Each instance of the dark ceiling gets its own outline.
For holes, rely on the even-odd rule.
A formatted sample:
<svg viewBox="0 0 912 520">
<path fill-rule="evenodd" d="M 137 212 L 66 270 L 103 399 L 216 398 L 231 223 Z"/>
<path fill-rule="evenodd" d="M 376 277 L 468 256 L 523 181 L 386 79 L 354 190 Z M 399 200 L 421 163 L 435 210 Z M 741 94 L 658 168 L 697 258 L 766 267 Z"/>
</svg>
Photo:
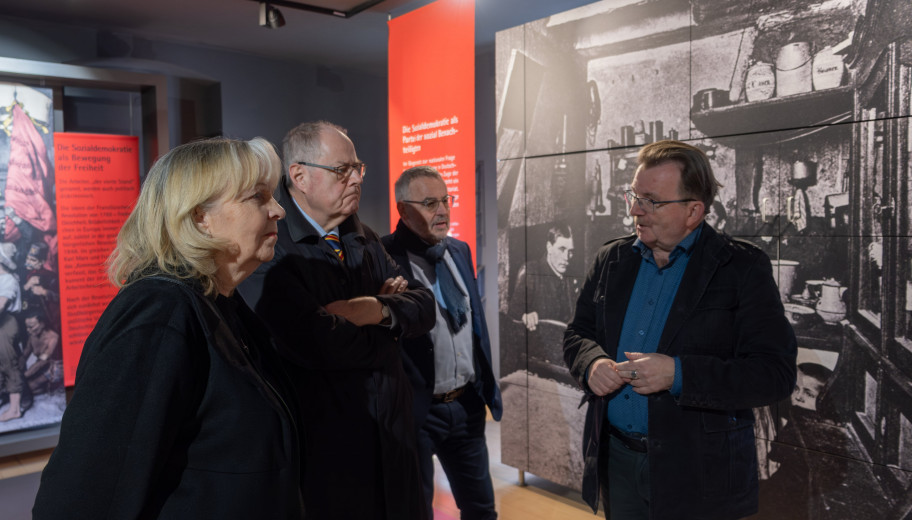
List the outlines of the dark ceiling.
<svg viewBox="0 0 912 520">
<path fill-rule="evenodd" d="M 0 16 L 39 19 L 89 27 L 103 31 L 122 32 L 141 37 L 232 50 L 281 59 L 350 68 L 367 72 L 385 74 L 387 46 L 387 20 L 396 17 L 428 4 L 430 0 L 385 0 L 349 18 L 345 18 L 279 6 L 286 23 L 284 27 L 273 29 L 259 26 L 259 2 L 247 0 L 0 0 Z M 586 4 L 591 0 L 476 0 L 476 46 L 493 45 L 495 32 Z M 365 0 L 307 0 L 309 4 L 349 12 Z M 619 4 L 632 0 L 618 0 Z"/>
</svg>

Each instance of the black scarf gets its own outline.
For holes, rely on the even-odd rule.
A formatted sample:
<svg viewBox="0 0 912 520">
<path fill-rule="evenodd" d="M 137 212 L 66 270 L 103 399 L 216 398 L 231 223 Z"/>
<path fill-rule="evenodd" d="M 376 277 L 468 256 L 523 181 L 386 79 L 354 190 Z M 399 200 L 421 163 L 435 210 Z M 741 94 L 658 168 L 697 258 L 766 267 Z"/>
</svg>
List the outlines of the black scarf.
<svg viewBox="0 0 912 520">
<path fill-rule="evenodd" d="M 438 301 L 445 311 L 444 313 L 453 332 L 458 332 L 466 324 L 469 309 L 467 296 L 459 287 L 450 269 L 444 259 L 447 243 L 446 237 L 435 245 L 429 244 L 407 227 L 401 219 L 397 225 L 396 234 L 401 237 L 403 243 L 408 251 L 422 256 L 434 267 L 442 301 Z"/>
</svg>

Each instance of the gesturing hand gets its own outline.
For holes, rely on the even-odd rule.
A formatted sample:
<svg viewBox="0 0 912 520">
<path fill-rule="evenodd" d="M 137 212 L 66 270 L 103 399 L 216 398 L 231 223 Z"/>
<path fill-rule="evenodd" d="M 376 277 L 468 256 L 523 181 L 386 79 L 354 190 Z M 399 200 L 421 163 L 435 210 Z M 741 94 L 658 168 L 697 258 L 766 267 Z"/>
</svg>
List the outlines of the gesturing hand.
<svg viewBox="0 0 912 520">
<path fill-rule="evenodd" d="M 598 396 L 603 396 L 615 391 L 623 385 L 624 381 L 618 373 L 615 368 L 616 363 L 612 360 L 607 358 L 600 358 L 593 362 L 589 369 L 588 378 L 588 385 L 591 391 Z"/>
<path fill-rule="evenodd" d="M 615 369 L 624 382 L 631 385 L 637 394 L 646 395 L 670 389 L 674 381 L 675 369 L 675 363 L 673 358 L 666 355 L 655 353 L 625 352 L 628 361 L 616 364 Z"/>
</svg>

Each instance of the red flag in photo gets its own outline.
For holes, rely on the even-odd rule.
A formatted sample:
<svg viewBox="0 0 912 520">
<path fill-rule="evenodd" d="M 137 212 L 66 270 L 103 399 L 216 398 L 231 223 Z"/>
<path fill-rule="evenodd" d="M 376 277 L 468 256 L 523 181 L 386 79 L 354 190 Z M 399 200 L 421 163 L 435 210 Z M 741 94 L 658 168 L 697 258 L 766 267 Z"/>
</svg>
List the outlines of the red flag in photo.
<svg viewBox="0 0 912 520">
<path fill-rule="evenodd" d="M 55 217 L 49 204 L 46 189 L 49 173 L 47 149 L 40 135 L 31 120 L 18 104 L 13 107 L 13 128 L 10 140 L 10 158 L 5 197 L 7 205 L 13 209 L 18 216 L 39 230 L 48 231 L 55 227 Z"/>
</svg>

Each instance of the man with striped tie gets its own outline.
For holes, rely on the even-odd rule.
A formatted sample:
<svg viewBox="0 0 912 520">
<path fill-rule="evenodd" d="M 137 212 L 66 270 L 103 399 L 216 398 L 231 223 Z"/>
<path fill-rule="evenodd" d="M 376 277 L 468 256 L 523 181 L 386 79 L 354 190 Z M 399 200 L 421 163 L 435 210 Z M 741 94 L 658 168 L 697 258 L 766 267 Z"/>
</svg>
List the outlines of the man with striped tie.
<svg viewBox="0 0 912 520">
<path fill-rule="evenodd" d="M 300 124 L 288 133 L 282 143 L 286 176 L 274 195 L 288 213 L 279 226 L 275 258 L 257 271 L 240 288 L 246 300 L 265 321 L 276 338 L 279 351 L 289 362 L 303 413 L 300 423 L 304 440 L 304 452 L 302 489 L 308 518 L 425 519 L 417 458 L 410 385 L 404 372 L 397 339 L 425 334 L 435 325 L 435 302 L 433 294 L 416 282 L 407 282 L 398 266 L 385 252 L 376 233 L 357 219 L 362 185 L 366 170 L 345 130 L 331 123 L 320 121 Z"/>
</svg>

